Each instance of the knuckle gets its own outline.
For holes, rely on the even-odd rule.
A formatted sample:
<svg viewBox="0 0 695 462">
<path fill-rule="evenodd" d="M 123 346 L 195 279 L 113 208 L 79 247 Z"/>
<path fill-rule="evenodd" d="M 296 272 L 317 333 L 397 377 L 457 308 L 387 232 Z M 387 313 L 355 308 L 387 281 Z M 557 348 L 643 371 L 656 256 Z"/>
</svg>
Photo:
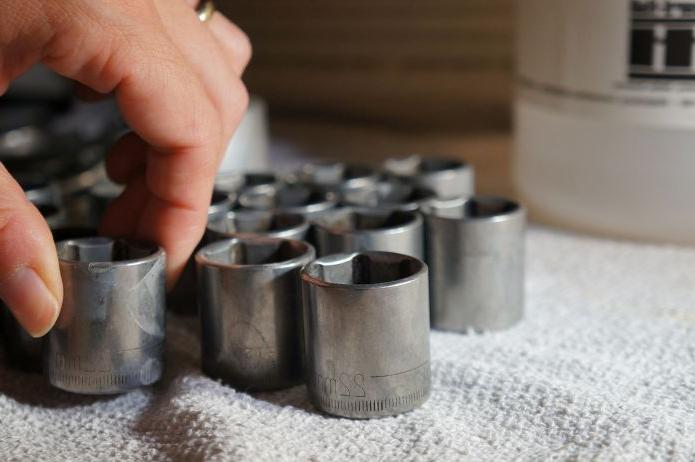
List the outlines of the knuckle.
<svg viewBox="0 0 695 462">
<path fill-rule="evenodd" d="M 236 46 L 238 55 L 238 59 L 243 62 L 244 65 L 250 61 L 252 54 L 253 48 L 250 40 L 247 34 L 239 29 L 238 32 L 238 37 Z"/>
<path fill-rule="evenodd" d="M 223 17 L 223 22 L 221 28 L 226 31 L 220 37 L 225 42 L 231 53 L 230 60 L 236 65 L 233 67 L 243 69 L 250 61 L 252 54 L 252 45 L 248 35 L 235 24 L 227 19 L 226 17 Z"/>
</svg>

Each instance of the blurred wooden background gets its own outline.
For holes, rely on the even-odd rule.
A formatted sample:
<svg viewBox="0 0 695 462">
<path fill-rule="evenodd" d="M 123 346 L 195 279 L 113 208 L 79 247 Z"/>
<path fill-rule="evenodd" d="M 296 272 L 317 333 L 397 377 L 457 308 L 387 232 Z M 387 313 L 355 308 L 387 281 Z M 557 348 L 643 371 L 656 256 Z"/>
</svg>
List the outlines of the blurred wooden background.
<svg viewBox="0 0 695 462">
<path fill-rule="evenodd" d="M 512 0 L 217 0 L 219 9 L 246 31 L 254 45 L 254 58 L 244 78 L 251 91 L 266 98 L 274 115 L 300 114 L 398 127 L 461 132 L 508 128 L 512 61 Z"/>
</svg>

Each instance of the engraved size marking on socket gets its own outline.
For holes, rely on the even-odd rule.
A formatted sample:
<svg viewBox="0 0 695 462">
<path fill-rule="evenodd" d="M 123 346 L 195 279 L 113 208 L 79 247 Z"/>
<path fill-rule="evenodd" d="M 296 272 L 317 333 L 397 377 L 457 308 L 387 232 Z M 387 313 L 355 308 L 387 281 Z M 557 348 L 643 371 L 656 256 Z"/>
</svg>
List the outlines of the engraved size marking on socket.
<svg viewBox="0 0 695 462">
<path fill-rule="evenodd" d="M 425 361 L 425 362 L 411 369 L 391 374 L 381 375 L 373 375 L 370 377 L 375 378 L 383 378 L 395 376 L 405 374 L 411 372 L 413 372 L 421 368 L 426 366 L 430 363 L 429 361 Z"/>
<path fill-rule="evenodd" d="M 409 407 L 425 398 L 428 394 L 430 381 L 430 369 L 421 370 L 431 363 L 427 361 L 413 368 L 391 374 L 377 375 L 368 375 L 360 373 L 348 374 L 335 372 L 335 364 L 331 361 L 327 361 L 328 368 L 333 370 L 328 377 L 321 374 L 316 374 L 315 379 L 316 386 L 321 404 L 335 410 L 359 412 L 376 412 L 389 411 L 404 406 Z M 409 393 L 389 396 L 379 399 L 359 399 L 368 397 L 369 388 L 367 378 L 374 379 L 382 379 L 402 375 L 416 372 L 422 383 Z M 347 398 L 357 398 L 352 400 Z"/>
</svg>

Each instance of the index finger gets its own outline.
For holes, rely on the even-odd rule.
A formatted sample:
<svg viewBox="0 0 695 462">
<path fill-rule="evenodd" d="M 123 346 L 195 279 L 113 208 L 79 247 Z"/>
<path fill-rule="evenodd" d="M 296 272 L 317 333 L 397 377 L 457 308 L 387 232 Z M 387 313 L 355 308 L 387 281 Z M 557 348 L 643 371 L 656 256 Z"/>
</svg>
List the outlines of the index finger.
<svg viewBox="0 0 695 462">
<path fill-rule="evenodd" d="M 135 17 L 140 22 L 133 24 L 132 15 L 114 16 L 127 24 L 113 23 L 113 14 L 97 27 L 81 24 L 82 33 L 80 54 L 67 54 L 63 48 L 69 46 L 58 38 L 50 47 L 44 62 L 61 73 L 103 93 L 114 91 L 123 116 L 130 126 L 148 145 L 145 181 L 147 192 L 130 211 L 127 206 L 107 212 L 107 217 L 135 212 L 133 236 L 155 241 L 166 249 L 169 273 L 178 274 L 197 242 L 205 226 L 207 209 L 217 166 L 224 147 L 224 132 L 219 115 L 197 76 L 175 46 L 168 39 L 161 25 L 155 21 L 146 23 L 141 18 L 158 18 L 154 9 L 150 12 L 139 10 Z M 238 103 L 241 113 L 246 103 L 243 92 Z M 104 47 L 104 35 L 109 36 L 108 46 Z M 73 36 L 68 43 L 75 43 Z"/>
</svg>

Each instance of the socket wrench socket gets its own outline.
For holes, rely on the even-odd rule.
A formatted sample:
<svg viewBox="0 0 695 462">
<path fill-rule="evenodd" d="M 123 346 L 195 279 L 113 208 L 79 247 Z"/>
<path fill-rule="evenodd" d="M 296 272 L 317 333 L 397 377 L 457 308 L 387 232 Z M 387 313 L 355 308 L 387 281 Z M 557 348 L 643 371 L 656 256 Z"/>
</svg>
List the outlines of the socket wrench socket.
<svg viewBox="0 0 695 462">
<path fill-rule="evenodd" d="M 337 196 L 333 193 L 320 190 L 311 185 L 296 183 L 297 184 L 265 185 L 249 188 L 239 196 L 239 206 L 244 209 L 261 210 L 272 210 L 285 213 L 301 214 L 308 219 L 316 217 L 337 206 Z"/>
<path fill-rule="evenodd" d="M 473 168 L 465 162 L 454 159 L 431 157 L 423 157 L 415 155 L 403 158 L 387 160 L 384 164 L 384 170 L 388 173 L 411 178 L 416 185 L 432 191 L 440 198 L 467 198 L 473 196 L 475 189 L 475 181 Z"/>
<path fill-rule="evenodd" d="M 324 191 L 331 191 L 337 194 L 342 198 L 344 194 L 372 187 L 376 184 L 379 179 L 379 175 L 377 171 L 364 165 L 350 164 L 343 162 L 315 162 L 304 165 L 300 171 L 294 174 L 299 181 L 313 185 L 317 188 Z"/>
<path fill-rule="evenodd" d="M 61 276 L 64 288 L 64 300 L 60 315 L 48 338 L 44 364 L 51 384 L 66 391 L 88 394 L 116 394 L 156 382 L 162 374 L 165 333 L 165 253 L 156 245 L 136 241 L 98 237 L 61 241 L 57 246 Z"/>
<path fill-rule="evenodd" d="M 329 414 L 352 418 L 369 418 L 389 416 L 409 411 L 423 404 L 429 396 L 431 380 L 429 338 L 429 313 L 427 267 L 421 260 L 406 255 L 384 252 L 366 252 L 328 256 L 309 263 L 302 272 L 304 291 L 304 322 L 307 382 L 310 399 L 318 409 Z"/>
<path fill-rule="evenodd" d="M 279 177 L 273 172 L 248 172 L 244 173 L 238 172 L 231 172 L 218 175 L 215 180 L 215 190 L 220 192 L 233 193 L 237 193 L 245 189 L 257 186 L 266 185 L 273 185 L 281 183 Z"/>
<path fill-rule="evenodd" d="M 461 332 L 495 330 L 511 327 L 523 317 L 524 297 L 524 255 L 526 216 L 523 207 L 507 199 L 492 197 L 476 197 L 466 200 L 435 200 L 423 205 L 425 219 L 426 249 L 427 260 L 430 270 L 430 290 L 432 324 L 434 328 Z"/>
<path fill-rule="evenodd" d="M 437 197 L 434 192 L 416 185 L 410 180 L 392 176 L 388 176 L 372 186 L 353 191 L 346 192 L 343 197 L 343 202 L 347 205 L 393 210 L 412 211 L 418 211 L 422 202 Z"/>
<path fill-rule="evenodd" d="M 208 217 L 228 212 L 232 208 L 235 196 L 235 193 L 216 190 L 212 193 L 210 204 L 208 208 Z"/>
<path fill-rule="evenodd" d="M 346 207 L 334 210 L 314 220 L 314 237 L 316 241 L 319 256 L 325 256 L 338 253 L 348 253 L 364 251 L 381 251 L 399 253 L 424 259 L 423 220 L 417 212 L 350 207 Z"/>
<path fill-rule="evenodd" d="M 240 390 L 263 390 L 283 388 L 299 384 L 302 380 L 301 349 L 301 315 L 302 307 L 300 271 L 303 266 L 315 258 L 313 246 L 301 241 L 258 237 L 241 237 L 217 242 L 204 247 L 196 255 L 199 284 L 199 299 L 202 333 L 201 338 L 203 371 L 209 376 L 221 379 Z"/>
<path fill-rule="evenodd" d="M 209 220 L 206 231 L 206 242 L 209 243 L 242 235 L 253 235 L 276 238 L 304 240 L 309 229 L 309 224 L 304 216 L 296 214 L 289 214 L 271 211 L 243 210 L 238 210 L 212 216 Z"/>
</svg>

